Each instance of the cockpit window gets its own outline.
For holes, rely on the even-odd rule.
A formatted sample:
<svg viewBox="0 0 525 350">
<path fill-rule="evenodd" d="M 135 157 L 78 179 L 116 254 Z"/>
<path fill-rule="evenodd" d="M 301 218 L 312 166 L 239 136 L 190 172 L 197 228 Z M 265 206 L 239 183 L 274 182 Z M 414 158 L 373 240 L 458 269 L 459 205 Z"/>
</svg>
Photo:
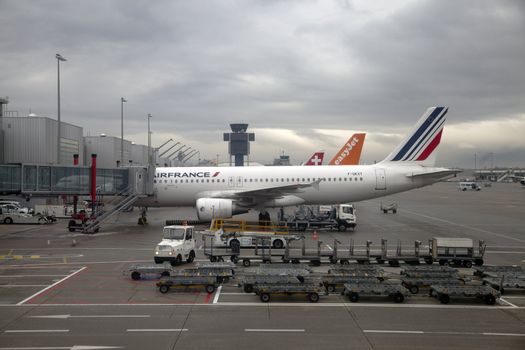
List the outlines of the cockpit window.
<svg viewBox="0 0 525 350">
<path fill-rule="evenodd" d="M 163 238 L 167 239 L 178 240 L 183 240 L 184 238 L 185 231 L 184 229 L 172 228 L 165 228 L 163 232 Z"/>
</svg>

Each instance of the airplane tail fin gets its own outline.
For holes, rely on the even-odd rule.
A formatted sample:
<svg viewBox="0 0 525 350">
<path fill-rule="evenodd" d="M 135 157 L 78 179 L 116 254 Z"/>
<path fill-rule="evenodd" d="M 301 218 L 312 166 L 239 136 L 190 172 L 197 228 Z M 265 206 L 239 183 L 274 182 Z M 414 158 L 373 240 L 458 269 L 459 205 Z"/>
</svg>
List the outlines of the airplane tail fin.
<svg viewBox="0 0 525 350">
<path fill-rule="evenodd" d="M 320 152 L 315 152 L 309 159 L 308 161 L 303 164 L 303 165 L 308 166 L 318 166 L 322 165 L 324 158 L 324 152 L 322 151 L 318 151 Z"/>
<path fill-rule="evenodd" d="M 364 133 L 357 133 L 351 136 L 335 156 L 330 160 L 329 165 L 358 165 L 360 160 L 361 153 L 365 138 L 366 134 Z"/>
<path fill-rule="evenodd" d="M 395 150 L 386 157 L 382 162 L 397 162 L 395 163 L 410 162 L 420 164 L 426 166 L 434 166 L 435 164 L 437 149 L 440 142 L 448 110 L 448 107 L 431 107 L 426 111 L 406 138 L 397 146 Z"/>
</svg>

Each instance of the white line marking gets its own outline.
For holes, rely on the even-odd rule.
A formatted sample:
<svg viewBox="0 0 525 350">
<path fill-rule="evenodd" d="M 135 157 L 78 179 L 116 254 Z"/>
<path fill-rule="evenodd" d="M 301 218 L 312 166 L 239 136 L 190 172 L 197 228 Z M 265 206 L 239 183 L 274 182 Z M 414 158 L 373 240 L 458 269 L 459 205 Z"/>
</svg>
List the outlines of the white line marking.
<svg viewBox="0 0 525 350">
<path fill-rule="evenodd" d="M 421 331 L 410 331 L 392 330 L 363 330 L 364 333 L 391 333 L 410 334 L 422 334 L 425 332 Z"/>
<path fill-rule="evenodd" d="M 217 304 L 222 288 L 222 285 L 217 288 L 213 301 L 213 304 Z"/>
<path fill-rule="evenodd" d="M 305 332 L 305 330 L 303 329 L 246 329 L 243 331 L 248 332 Z"/>
<path fill-rule="evenodd" d="M 518 306 L 512 303 L 511 303 L 503 298 L 501 297 L 500 296 L 499 300 L 514 308 L 517 308 Z"/>
<path fill-rule="evenodd" d="M 25 304 L 28 301 L 32 299 L 50 289 L 62 282 L 81 272 L 85 269 L 88 268 L 84 266 L 80 269 L 67 276 L 60 280 L 47 287 L 27 298 L 16 304 L 17 306 Z"/>
<path fill-rule="evenodd" d="M 70 331 L 68 329 L 62 330 L 59 329 L 55 330 L 51 329 L 49 330 L 6 330 L 3 332 L 8 333 L 66 333 Z"/>
<path fill-rule="evenodd" d="M 488 336 L 510 336 L 525 337 L 525 334 L 507 333 L 493 333 L 485 332 L 487 333 L 482 333 L 483 335 Z"/>
<path fill-rule="evenodd" d="M 434 220 L 443 222 L 461 227 L 480 232 L 504 238 L 511 240 L 520 242 L 525 243 L 525 240 L 520 239 L 501 234 L 467 225 L 461 224 L 447 220 L 430 216 L 428 215 L 421 214 L 416 212 L 404 209 L 402 209 L 402 212 L 411 213 L 411 214 L 423 217 Z"/>
<path fill-rule="evenodd" d="M 189 330 L 187 329 L 128 329 L 125 331 L 130 332 L 185 332 Z"/>
</svg>

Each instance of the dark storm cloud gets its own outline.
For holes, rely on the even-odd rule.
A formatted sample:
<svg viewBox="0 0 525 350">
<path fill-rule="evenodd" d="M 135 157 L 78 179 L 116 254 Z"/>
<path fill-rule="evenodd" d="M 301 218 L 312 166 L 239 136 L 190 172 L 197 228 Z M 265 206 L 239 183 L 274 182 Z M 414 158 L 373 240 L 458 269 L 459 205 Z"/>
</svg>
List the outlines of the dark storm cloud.
<svg viewBox="0 0 525 350">
<path fill-rule="evenodd" d="M 253 128 L 293 129 L 305 141 L 295 146 L 286 142 L 287 152 L 302 160 L 309 144 L 335 151 L 347 137 L 332 138 L 313 129 L 361 130 L 377 134 L 368 140 L 378 148 L 373 159 L 390 151 L 379 147 L 397 142 L 429 105 L 450 105 L 449 123 L 472 122 L 502 118 L 520 118 L 524 113 L 525 70 L 523 66 L 525 55 L 525 7 L 521 1 L 386 1 L 383 6 L 367 1 L 97 1 L 50 1 L 0 0 L 0 59 L 0 95 L 10 95 L 10 108 L 24 115 L 30 111 L 53 118 L 56 114 L 56 51 L 68 58 L 62 65 L 62 115 L 65 120 L 83 126 L 88 133 L 120 134 L 120 97 L 125 96 L 126 134 L 137 136 L 137 142 L 145 142 L 146 113 L 153 113 L 153 128 L 157 137 L 173 135 L 210 146 L 210 152 L 215 153 L 229 122 L 245 121 Z M 261 158 L 272 159 L 277 137 L 269 144 L 258 143 L 253 148 Z M 525 148 L 522 143 L 505 152 L 509 158 Z M 487 140 L 470 141 L 464 148 L 481 147 Z M 456 135 L 450 143 L 461 143 L 461 136 Z"/>
</svg>

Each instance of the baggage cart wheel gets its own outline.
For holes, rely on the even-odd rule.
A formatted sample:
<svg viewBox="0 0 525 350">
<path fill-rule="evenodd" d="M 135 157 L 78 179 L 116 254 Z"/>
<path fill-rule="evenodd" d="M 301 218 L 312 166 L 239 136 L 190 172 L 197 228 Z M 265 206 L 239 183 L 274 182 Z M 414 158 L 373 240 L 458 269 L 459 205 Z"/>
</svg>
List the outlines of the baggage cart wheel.
<svg viewBox="0 0 525 350">
<path fill-rule="evenodd" d="M 131 273 L 131 278 L 134 280 L 140 280 L 141 276 L 139 272 L 135 271 Z"/>
<path fill-rule="evenodd" d="M 474 262 L 476 266 L 482 266 L 484 264 L 484 260 L 482 259 L 475 259 Z"/>
<path fill-rule="evenodd" d="M 441 259 L 439 261 L 439 265 L 442 266 L 444 266 L 447 262 L 447 260 Z"/>
<path fill-rule="evenodd" d="M 350 292 L 349 294 L 349 298 L 351 302 L 356 302 L 359 300 L 359 296 L 358 293 L 354 292 Z"/>
<path fill-rule="evenodd" d="M 159 287 L 159 291 L 164 294 L 166 294 L 169 290 L 169 286 L 167 285 L 162 285 Z"/>
<path fill-rule="evenodd" d="M 243 288 L 244 292 L 247 293 L 252 293 L 253 291 L 253 285 L 249 284 L 245 284 Z"/>
<path fill-rule="evenodd" d="M 440 302 L 443 304 L 448 304 L 450 300 L 450 298 L 448 294 L 441 294 L 439 297 Z"/>
<path fill-rule="evenodd" d="M 210 256 L 210 262 L 217 262 L 217 257 L 213 256 Z"/>
<path fill-rule="evenodd" d="M 213 285 L 206 285 L 205 289 L 207 293 L 212 294 L 215 290 L 215 286 Z"/>
<path fill-rule="evenodd" d="M 491 295 L 485 295 L 484 298 L 484 302 L 488 305 L 494 305 L 496 301 L 496 297 L 495 299 L 494 295 L 490 294 Z"/>
<path fill-rule="evenodd" d="M 395 303 L 402 303 L 404 300 L 405 299 L 403 294 L 401 293 L 397 293 L 395 294 L 394 294 L 393 298 Z"/>
<path fill-rule="evenodd" d="M 349 265 L 349 261 L 346 259 L 341 259 L 340 261 L 341 265 Z"/>
<path fill-rule="evenodd" d="M 380 264 L 384 264 L 385 262 L 385 260 L 381 259 L 376 259 L 377 263 Z"/>
<path fill-rule="evenodd" d="M 234 255 L 232 255 L 230 259 L 232 263 L 233 262 L 235 264 L 237 264 L 239 260 L 238 256 Z"/>
<path fill-rule="evenodd" d="M 505 293 L 505 289 L 503 288 L 502 288 L 499 290 L 502 295 Z"/>
<path fill-rule="evenodd" d="M 319 266 L 321 265 L 321 261 L 319 260 L 311 260 L 311 264 L 314 266 Z"/>
<path fill-rule="evenodd" d="M 287 264 L 291 261 L 289 260 L 284 258 L 282 259 L 283 263 Z"/>
<path fill-rule="evenodd" d="M 385 209 L 383 211 L 384 214 L 387 214 L 388 211 Z"/>
<path fill-rule="evenodd" d="M 248 267 L 252 264 L 251 263 L 249 259 L 243 259 L 243 262 L 242 263 L 244 267 Z"/>
<path fill-rule="evenodd" d="M 472 266 L 473 265 L 471 260 L 465 260 L 463 263 L 464 267 L 467 268 L 471 268 Z"/>
<path fill-rule="evenodd" d="M 155 264 L 161 264 L 162 262 L 162 260 L 156 257 L 154 259 Z"/>
<path fill-rule="evenodd" d="M 418 286 L 414 285 L 412 285 L 409 289 L 409 291 L 413 294 L 418 294 L 419 290 Z"/>
<path fill-rule="evenodd" d="M 301 262 L 297 259 L 293 259 L 292 262 L 292 264 L 298 264 Z"/>
<path fill-rule="evenodd" d="M 191 263 L 193 262 L 195 258 L 195 254 L 194 251 L 190 251 L 188 258 L 186 260 L 187 263 Z"/>
<path fill-rule="evenodd" d="M 331 258 L 329 260 L 331 264 L 337 264 L 337 259 Z"/>
<path fill-rule="evenodd" d="M 218 257 L 217 260 L 219 262 L 224 262 L 224 258 L 222 257 Z"/>
<path fill-rule="evenodd" d="M 308 294 L 308 298 L 311 303 L 315 303 L 319 301 L 319 295 L 317 293 L 313 292 Z"/>
<path fill-rule="evenodd" d="M 161 273 L 161 277 L 166 277 L 170 276 L 170 273 L 168 271 L 164 271 Z"/>
<path fill-rule="evenodd" d="M 335 285 L 330 284 L 328 285 L 327 286 L 327 290 L 330 294 L 331 293 L 335 292 L 336 288 L 335 289 Z"/>
<path fill-rule="evenodd" d="M 261 293 L 260 298 L 261 301 L 264 302 L 269 302 L 270 300 L 270 295 L 267 293 Z"/>
<path fill-rule="evenodd" d="M 433 259 L 429 258 L 425 258 L 424 260 L 426 264 L 431 265 L 433 264 Z"/>
</svg>

